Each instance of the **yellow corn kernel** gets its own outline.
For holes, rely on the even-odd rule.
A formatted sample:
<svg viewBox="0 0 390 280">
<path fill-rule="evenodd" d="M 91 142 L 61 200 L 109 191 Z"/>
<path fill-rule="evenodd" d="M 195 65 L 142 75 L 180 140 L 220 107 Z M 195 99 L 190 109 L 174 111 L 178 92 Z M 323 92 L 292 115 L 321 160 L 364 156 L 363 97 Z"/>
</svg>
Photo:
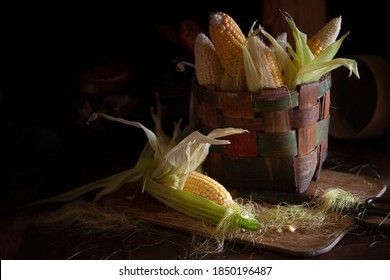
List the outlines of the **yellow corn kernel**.
<svg viewBox="0 0 390 280">
<path fill-rule="evenodd" d="M 266 64 L 268 71 L 272 78 L 272 83 L 268 84 L 264 83 L 265 88 L 266 87 L 279 87 L 283 85 L 283 76 L 281 68 L 279 67 L 275 53 L 267 46 L 263 49 L 263 57 L 266 63 Z"/>
<path fill-rule="evenodd" d="M 205 34 L 201 32 L 197 36 L 195 40 L 194 47 L 195 70 L 198 83 L 203 86 L 210 85 L 219 86 L 223 75 L 224 71 L 216 53 L 215 48 L 211 41 Z"/>
<path fill-rule="evenodd" d="M 232 196 L 230 194 L 223 185 L 218 182 L 210 177 L 201 173 L 196 171 L 192 171 L 187 178 L 183 190 L 196 194 L 215 202 L 216 203 L 223 206 L 227 206 L 233 202 Z"/>
<path fill-rule="evenodd" d="M 216 50 L 217 55 L 225 71 L 238 84 L 245 82 L 245 77 L 243 61 L 242 59 L 243 45 L 245 41 L 245 36 L 240 28 L 233 18 L 227 14 L 222 12 L 215 12 L 210 17 L 209 32 L 211 40 Z"/>
<path fill-rule="evenodd" d="M 282 86 L 284 82 L 283 78 L 283 74 L 281 69 L 278 63 L 277 58 L 273 50 L 265 44 L 263 40 L 258 36 L 257 36 L 255 32 L 251 31 L 244 46 L 247 46 L 249 53 L 257 72 L 257 75 L 254 75 L 253 72 L 246 72 L 247 84 L 249 90 L 255 92 L 261 88 L 274 88 Z"/>
<path fill-rule="evenodd" d="M 335 42 L 339 34 L 341 27 L 341 23 L 342 19 L 341 16 L 333 18 L 329 21 L 313 36 L 306 42 L 314 56 L 316 56 L 320 53 L 327 47 L 334 42 Z"/>
</svg>

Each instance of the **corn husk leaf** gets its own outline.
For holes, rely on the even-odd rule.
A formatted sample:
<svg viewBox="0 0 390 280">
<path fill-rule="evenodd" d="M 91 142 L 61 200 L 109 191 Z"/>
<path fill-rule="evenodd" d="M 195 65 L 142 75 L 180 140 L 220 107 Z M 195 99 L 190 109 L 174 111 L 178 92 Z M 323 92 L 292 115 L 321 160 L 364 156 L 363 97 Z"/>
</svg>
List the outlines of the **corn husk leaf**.
<svg viewBox="0 0 390 280">
<path fill-rule="evenodd" d="M 253 93 L 258 92 L 263 86 L 262 82 L 260 81 L 262 80 L 259 74 L 250 54 L 249 48 L 247 44 L 243 44 L 243 56 L 247 86 L 249 91 Z"/>
<path fill-rule="evenodd" d="M 311 63 L 302 66 L 299 70 L 296 75 L 296 83 L 306 83 L 319 80 L 323 75 L 339 67 L 344 66 L 350 70 L 349 77 L 353 74 L 360 78 L 357 66 L 357 62 L 355 60 L 344 58 L 334 58 L 338 51 L 342 43 L 345 38 L 350 32 L 346 32 L 341 38 L 330 45 L 326 48 L 317 56 L 314 59 Z"/>
<path fill-rule="evenodd" d="M 314 63 L 306 65 L 299 70 L 297 74 L 297 83 L 301 84 L 316 81 L 320 79 L 323 75 L 333 70 L 342 66 L 347 67 L 350 71 L 348 77 L 354 74 L 359 78 L 360 77 L 358 71 L 357 67 L 357 63 L 355 60 L 343 58 L 337 58 L 327 62 L 318 63 Z"/>
<path fill-rule="evenodd" d="M 287 42 L 287 32 L 283 32 L 277 36 L 276 39 L 277 42 L 282 45 Z"/>
<path fill-rule="evenodd" d="M 318 56 L 317 56 L 313 59 L 312 63 L 317 63 L 326 62 L 332 60 L 336 55 L 341 45 L 344 40 L 349 34 L 349 32 L 346 32 L 341 38 L 337 40 L 326 48 L 321 52 L 320 52 Z"/>
<path fill-rule="evenodd" d="M 343 41 L 350 32 L 345 33 L 341 38 L 337 40 L 322 51 L 318 56 L 314 56 L 307 44 L 307 38 L 306 34 L 300 31 L 291 17 L 288 13 L 283 13 L 284 16 L 292 31 L 295 43 L 295 51 L 287 44 L 287 52 L 295 66 L 288 65 L 286 57 L 286 52 L 281 51 L 284 49 L 276 47 L 276 41 L 272 39 L 272 37 L 264 31 L 263 32 L 271 41 L 277 51 L 277 55 L 281 61 L 284 61 L 284 78 L 286 83 L 289 88 L 294 88 L 299 84 L 307 83 L 319 80 L 325 74 L 341 66 L 347 67 L 350 71 L 350 76 L 353 74 L 360 78 L 356 62 L 353 59 L 339 58 L 334 59 Z"/>
<path fill-rule="evenodd" d="M 260 44 L 259 40 L 261 40 L 257 37 L 258 31 L 255 32 L 253 28 L 257 21 L 255 21 L 252 25 L 249 31 L 245 42 L 243 46 L 243 57 L 245 69 L 245 74 L 248 90 L 253 93 L 257 92 L 264 87 L 264 82 L 263 84 L 264 76 L 264 62 L 261 56 Z"/>
<path fill-rule="evenodd" d="M 268 47 L 262 40 L 258 35 L 261 31 L 258 29 L 254 30 L 254 27 L 257 21 L 255 21 L 249 31 L 244 45 L 244 49 L 246 47 L 243 57 L 244 58 L 246 79 L 249 91 L 254 93 L 260 89 L 265 87 L 270 88 L 276 88 L 276 83 L 272 73 L 272 69 L 270 69 L 270 65 L 268 65 L 266 51 L 268 51 Z M 278 65 L 279 67 L 279 61 L 277 61 Z"/>
<path fill-rule="evenodd" d="M 298 67 L 294 63 L 288 51 L 292 47 L 286 42 L 278 42 L 275 38 L 262 28 L 260 26 L 260 30 L 265 37 L 270 41 L 273 47 L 279 64 L 283 72 L 283 76 L 284 82 L 288 88 L 295 88 L 295 79 Z"/>
<path fill-rule="evenodd" d="M 258 230 L 261 226 L 260 222 L 243 209 L 238 205 L 234 201 L 230 207 L 224 207 L 210 200 L 190 192 L 168 188 L 160 184 L 157 184 L 154 180 L 146 181 L 146 191 L 155 198 L 164 204 L 182 213 L 194 218 L 200 219 L 217 227 L 216 232 L 234 231 L 238 228 L 243 228 L 251 230 Z"/>
<path fill-rule="evenodd" d="M 284 15 L 286 20 L 292 31 L 295 43 L 295 49 L 296 59 L 293 60 L 298 68 L 302 67 L 304 65 L 308 64 L 313 61 L 314 57 L 315 58 L 307 44 L 307 35 L 299 30 L 291 16 L 287 13 L 285 11 Z"/>
<path fill-rule="evenodd" d="M 234 201 L 227 206 L 221 206 L 206 198 L 183 190 L 184 184 L 190 172 L 196 170 L 203 162 L 207 155 L 211 145 L 222 145 L 229 144 L 229 140 L 219 139 L 230 135 L 247 132 L 247 130 L 236 128 L 215 129 L 207 135 L 194 131 L 177 143 L 179 134 L 179 124 L 176 128 L 172 139 L 166 136 L 161 127 L 160 119 L 157 115 L 151 114 L 156 126 L 157 135 L 152 131 L 138 122 L 129 121 L 107 115 L 103 113 L 95 113 L 89 121 L 95 120 L 99 116 L 107 119 L 143 129 L 147 137 L 148 141 L 136 164 L 133 168 L 85 185 L 60 195 L 39 201 L 28 205 L 34 205 L 43 203 L 64 202 L 73 200 L 90 191 L 98 189 L 102 189 L 94 198 L 95 202 L 104 196 L 115 192 L 128 183 L 143 178 L 142 190 L 148 193 L 166 205 L 189 216 L 201 219 L 216 226 L 215 234 L 224 236 L 226 232 L 240 228 L 255 230 L 259 229 L 261 225 L 251 214 Z"/>
<path fill-rule="evenodd" d="M 241 90 L 241 89 L 233 79 L 233 78 L 229 76 L 230 75 L 226 73 L 228 72 L 224 72 L 222 76 L 221 81 L 219 86 L 222 90 L 235 91 Z"/>
</svg>

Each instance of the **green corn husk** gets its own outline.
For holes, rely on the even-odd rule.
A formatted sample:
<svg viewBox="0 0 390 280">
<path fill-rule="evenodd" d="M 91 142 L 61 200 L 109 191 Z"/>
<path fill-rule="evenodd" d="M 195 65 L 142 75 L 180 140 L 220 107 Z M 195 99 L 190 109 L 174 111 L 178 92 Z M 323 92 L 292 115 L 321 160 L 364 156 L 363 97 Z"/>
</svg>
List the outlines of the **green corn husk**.
<svg viewBox="0 0 390 280">
<path fill-rule="evenodd" d="M 199 219 L 216 226 L 215 236 L 223 236 L 240 228 L 251 230 L 257 230 L 261 229 L 261 224 L 250 212 L 234 201 L 227 207 L 219 205 L 210 200 L 183 190 L 184 184 L 190 172 L 198 169 L 205 159 L 211 145 L 219 145 L 230 144 L 228 140 L 216 139 L 234 134 L 247 132 L 246 130 L 233 128 L 215 129 L 207 135 L 194 131 L 177 144 L 180 122 L 176 127 L 172 138 L 167 137 L 161 127 L 160 120 L 154 113 L 152 117 L 156 125 L 156 134 L 139 123 L 117 118 L 98 112 L 91 117 L 91 121 L 99 117 L 103 117 L 107 119 L 143 129 L 147 137 L 148 141 L 136 164 L 133 168 L 85 185 L 54 197 L 38 201 L 29 205 L 54 202 L 65 202 L 73 200 L 92 190 L 102 189 L 94 198 L 95 202 L 104 196 L 117 191 L 127 183 L 143 178 L 143 191 L 149 194 L 166 205 L 186 215 Z"/>
<path fill-rule="evenodd" d="M 234 80 L 225 72 L 224 72 L 221 79 L 220 84 L 221 85 L 219 85 L 222 90 L 234 91 L 238 91 L 242 89 L 234 82 Z"/>
<path fill-rule="evenodd" d="M 258 221 L 236 203 L 234 202 L 227 207 L 219 205 L 213 201 L 187 191 L 173 189 L 157 183 L 150 179 L 146 182 L 145 191 L 164 204 L 180 212 L 192 217 L 202 220 L 211 224 L 217 226 L 217 232 L 233 231 L 239 228 L 242 228 L 250 230 L 258 230 L 262 224 Z"/>
<path fill-rule="evenodd" d="M 307 44 L 307 35 L 299 30 L 292 18 L 288 13 L 283 13 L 283 14 L 292 31 L 295 44 L 295 52 L 293 49 L 287 42 L 284 43 L 285 47 L 282 47 L 280 43 L 275 40 L 271 35 L 262 28 L 260 30 L 264 36 L 268 38 L 273 46 L 279 63 L 283 70 L 285 83 L 288 88 L 293 89 L 298 85 L 319 80 L 323 75 L 339 67 L 344 66 L 350 70 L 349 77 L 353 74 L 360 79 L 356 60 L 344 58 L 334 58 L 336 55 L 343 41 L 350 32 L 345 33 L 342 37 L 326 48 L 317 56 L 315 57 L 310 50 Z"/>
</svg>

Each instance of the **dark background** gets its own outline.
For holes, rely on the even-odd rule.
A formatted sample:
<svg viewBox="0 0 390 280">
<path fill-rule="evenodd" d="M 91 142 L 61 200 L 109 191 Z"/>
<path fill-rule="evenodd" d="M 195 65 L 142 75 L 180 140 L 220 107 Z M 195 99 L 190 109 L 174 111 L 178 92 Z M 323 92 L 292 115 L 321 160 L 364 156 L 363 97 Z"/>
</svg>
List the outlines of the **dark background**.
<svg viewBox="0 0 390 280">
<path fill-rule="evenodd" d="M 207 33 L 209 12 L 220 10 L 230 14 L 244 30 L 248 30 L 254 19 L 262 19 L 262 1 L 224 1 L 187 1 L 173 2 L 161 1 L 154 3 L 147 1 L 139 1 L 136 6 L 131 2 L 108 2 L 100 4 L 94 2 L 89 5 L 50 2 L 43 4 L 35 2 L 28 4 L 1 4 L 0 11 L 1 22 L 0 27 L 0 70 L 0 120 L 6 124 L 44 127 L 56 134 L 60 140 L 61 146 L 58 153 L 50 165 L 45 178 L 45 185 L 56 184 L 56 189 L 47 192 L 57 192 L 77 182 L 81 183 L 82 174 L 93 164 L 107 162 L 107 169 L 101 168 L 102 175 L 110 170 L 110 160 L 123 156 L 125 162 L 127 153 L 138 154 L 145 141 L 143 133 L 132 130 L 130 134 L 112 134 L 104 141 L 92 141 L 88 134 L 88 127 L 79 127 L 77 121 L 77 98 L 78 90 L 74 81 L 83 67 L 100 59 L 118 59 L 128 62 L 132 67 L 134 74 L 131 87 L 146 102 L 145 107 L 153 104 L 153 91 L 163 84 L 170 82 L 190 86 L 191 73 L 180 73 L 175 70 L 175 65 L 172 61 L 177 57 L 182 57 L 187 61 L 193 61 L 191 54 L 181 45 L 172 44 L 158 32 L 156 26 L 163 25 L 177 29 L 180 22 L 186 19 L 192 19 L 198 21 Z M 340 56 L 358 54 L 378 54 L 388 58 L 387 36 L 389 24 L 383 1 L 333 1 L 327 1 L 328 19 L 343 15 L 342 34 L 349 29 L 350 33 L 339 52 Z M 7 137 L 6 130 L 1 132 L 1 137 Z M 124 167 L 132 166 L 130 162 L 124 163 Z M 23 161 L 23 155 L 16 155 Z"/>
<path fill-rule="evenodd" d="M 177 28 L 180 22 L 186 19 L 193 19 L 201 23 L 207 32 L 208 13 L 215 10 L 222 10 L 230 14 L 244 30 L 248 30 L 254 19 L 262 17 L 262 1 L 181 1 L 179 5 L 165 1 L 153 3 L 149 1 L 139 1 L 136 6 L 126 3 L 118 4 L 114 2 L 86 5 L 45 4 L 1 5 L 1 49 L 0 76 L 1 94 L 7 105 L 1 109 L 7 111 L 6 115 L 2 114 L 2 119 L 25 120 L 26 114 L 31 122 L 35 121 L 56 129 L 66 125 L 71 93 L 75 76 L 83 65 L 104 57 L 119 57 L 130 62 L 134 68 L 135 82 L 140 84 L 157 81 L 180 78 L 183 74 L 176 73 L 172 60 L 177 57 L 183 57 L 188 60 L 193 60 L 183 47 L 171 44 L 157 32 L 156 25 L 161 24 Z M 342 14 L 343 19 L 341 35 L 349 29 L 350 33 L 339 52 L 340 55 L 364 54 L 378 54 L 388 57 L 386 41 L 388 23 L 386 12 L 381 1 L 333 1 L 327 1 L 328 19 Z"/>
<path fill-rule="evenodd" d="M 85 64 L 103 57 L 120 57 L 131 62 L 135 70 L 136 81 L 142 83 L 146 81 L 170 78 L 169 72 L 174 70 L 173 59 L 177 57 L 184 57 L 191 60 L 184 48 L 171 44 L 156 31 L 156 24 L 163 24 L 177 28 L 180 22 L 186 19 L 193 19 L 201 23 L 207 32 L 209 11 L 222 10 L 234 17 L 243 30 L 248 30 L 254 19 L 262 17 L 262 1 L 235 1 L 181 1 L 180 6 L 166 1 L 154 3 L 147 1 L 138 2 L 137 7 L 126 4 L 114 4 L 115 2 L 85 6 L 44 4 L 4 6 L 1 10 L 1 94 L 12 101 L 19 100 L 17 108 L 9 108 L 11 113 L 26 105 L 24 109 L 34 113 L 30 118 L 38 117 L 37 121 L 50 123 L 50 119 L 59 117 L 58 110 L 66 103 L 75 74 Z M 328 19 L 342 14 L 343 19 L 341 35 L 348 29 L 351 33 L 344 42 L 338 54 L 379 54 L 388 57 L 388 51 L 385 43 L 387 23 L 386 12 L 381 1 L 334 1 L 327 1 Z"/>
</svg>

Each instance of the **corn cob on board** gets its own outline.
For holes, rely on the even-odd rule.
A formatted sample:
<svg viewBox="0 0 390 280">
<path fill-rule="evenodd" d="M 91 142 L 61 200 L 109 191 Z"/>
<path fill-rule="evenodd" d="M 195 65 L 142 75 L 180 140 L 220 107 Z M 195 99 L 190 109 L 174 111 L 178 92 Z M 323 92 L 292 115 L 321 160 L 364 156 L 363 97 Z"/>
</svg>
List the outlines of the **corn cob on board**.
<svg viewBox="0 0 390 280">
<path fill-rule="evenodd" d="M 356 227 L 352 215 L 346 215 L 343 219 L 331 228 L 321 228 L 314 230 L 303 231 L 298 229 L 294 232 L 285 231 L 281 232 L 272 231 L 264 233 L 259 233 L 251 231 L 239 232 L 234 235 L 233 241 L 241 243 L 245 245 L 298 257 L 314 257 L 328 252 L 350 231 Z M 115 209 L 117 207 L 133 218 L 149 222 L 156 225 L 188 232 L 193 232 L 207 234 L 208 230 L 208 226 L 200 220 L 194 219 L 178 212 L 154 200 L 153 198 L 141 193 L 139 186 L 140 182 L 135 182 L 127 185 L 117 193 L 109 195 L 103 198 L 105 204 L 108 204 Z M 360 176 L 337 171 L 323 170 L 321 176 L 318 180 L 311 183 L 305 194 L 310 195 L 314 195 L 318 189 L 325 190 L 338 187 L 355 194 L 360 198 L 362 202 L 369 197 L 379 197 L 386 191 L 386 185 L 382 182 L 369 176 Z M 234 193 L 234 189 L 230 192 Z"/>
</svg>

